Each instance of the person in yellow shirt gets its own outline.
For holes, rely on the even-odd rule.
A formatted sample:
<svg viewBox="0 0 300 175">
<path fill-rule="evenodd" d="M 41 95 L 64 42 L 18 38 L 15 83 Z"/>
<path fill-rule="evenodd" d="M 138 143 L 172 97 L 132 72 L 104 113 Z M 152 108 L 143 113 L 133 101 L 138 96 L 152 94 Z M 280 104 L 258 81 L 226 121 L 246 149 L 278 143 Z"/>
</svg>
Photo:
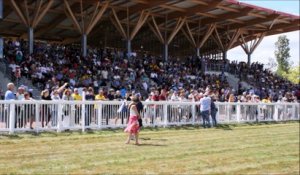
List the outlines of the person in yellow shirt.
<svg viewBox="0 0 300 175">
<path fill-rule="evenodd" d="M 78 89 L 76 88 L 75 87 L 74 92 L 72 95 L 73 99 L 77 101 L 81 101 L 82 100 L 82 96 L 78 93 Z"/>
<path fill-rule="evenodd" d="M 75 110 L 76 108 L 75 115 L 75 124 L 79 124 L 81 113 L 81 105 L 75 105 Z M 74 94 L 73 92 L 72 96 L 75 101 L 80 101 L 82 100 L 82 96 L 78 93 L 78 89 L 76 87 L 74 90 Z"/>
<path fill-rule="evenodd" d="M 95 97 L 95 100 L 102 100 L 100 101 L 106 100 L 106 96 L 105 98 L 104 93 L 102 89 L 100 89 L 98 93 Z"/>
<path fill-rule="evenodd" d="M 267 120 L 271 118 L 271 114 L 273 113 L 273 109 L 272 106 L 265 104 L 264 104 L 262 108 L 264 117 L 264 120 Z M 271 103 L 272 99 L 271 97 L 266 97 L 260 102 L 265 103 Z"/>
</svg>

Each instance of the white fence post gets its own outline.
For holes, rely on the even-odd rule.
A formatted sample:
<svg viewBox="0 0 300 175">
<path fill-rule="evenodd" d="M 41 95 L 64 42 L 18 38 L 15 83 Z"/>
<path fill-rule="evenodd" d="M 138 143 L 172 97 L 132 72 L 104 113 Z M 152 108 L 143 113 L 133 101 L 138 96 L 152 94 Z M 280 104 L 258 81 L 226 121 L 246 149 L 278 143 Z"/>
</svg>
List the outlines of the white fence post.
<svg viewBox="0 0 300 175">
<path fill-rule="evenodd" d="M 157 109 L 157 105 L 154 105 L 154 110 L 153 115 L 154 113 L 153 120 L 153 125 L 152 123 L 153 127 L 155 127 L 157 118 L 156 109 Z"/>
<path fill-rule="evenodd" d="M 278 104 L 274 104 L 274 113 L 273 117 L 274 121 L 278 121 L 278 117 L 279 113 Z"/>
<path fill-rule="evenodd" d="M 296 106 L 294 105 L 292 105 L 291 111 L 292 109 L 291 114 L 290 121 L 292 119 L 296 119 Z"/>
<path fill-rule="evenodd" d="M 12 103 L 10 104 L 9 105 L 10 112 L 9 117 L 9 134 L 13 134 L 15 129 L 15 105 L 16 104 Z"/>
<path fill-rule="evenodd" d="M 226 109 L 225 107 L 226 113 L 226 123 L 230 123 L 230 116 L 231 115 L 230 111 L 231 113 L 230 108 L 231 107 L 230 104 L 228 102 L 224 102 L 226 103 Z"/>
<path fill-rule="evenodd" d="M 241 113 L 241 107 L 240 102 L 237 102 L 236 107 L 237 111 L 236 109 L 236 117 L 237 123 L 240 123 Z"/>
<path fill-rule="evenodd" d="M 39 124 L 38 126 L 39 121 L 40 109 L 40 104 L 36 103 L 35 106 L 35 130 L 37 134 L 39 131 Z"/>
<path fill-rule="evenodd" d="M 59 102 L 57 109 L 58 109 L 57 114 L 57 132 L 61 132 L 63 129 L 62 114 L 63 114 L 62 111 L 62 105 L 64 104 L 60 103 Z"/>
<path fill-rule="evenodd" d="M 99 129 L 101 129 L 102 125 L 102 104 L 99 104 L 98 102 L 98 107 L 97 114 L 98 118 L 97 116 L 98 120 L 98 124 L 97 122 L 98 128 Z"/>
<path fill-rule="evenodd" d="M 168 123 L 168 104 L 164 104 L 163 106 L 164 120 L 164 127 L 167 127 Z"/>
<path fill-rule="evenodd" d="M 196 106 L 194 101 L 193 99 L 192 109 L 191 107 L 192 111 L 192 125 L 195 125 L 196 111 Z"/>
<path fill-rule="evenodd" d="M 82 132 L 86 131 L 85 130 L 85 116 L 86 118 L 85 113 L 85 103 L 83 103 L 82 106 L 82 124 L 81 122 L 82 126 Z M 85 102 L 85 93 L 83 90 L 82 95 L 82 101 Z"/>
</svg>

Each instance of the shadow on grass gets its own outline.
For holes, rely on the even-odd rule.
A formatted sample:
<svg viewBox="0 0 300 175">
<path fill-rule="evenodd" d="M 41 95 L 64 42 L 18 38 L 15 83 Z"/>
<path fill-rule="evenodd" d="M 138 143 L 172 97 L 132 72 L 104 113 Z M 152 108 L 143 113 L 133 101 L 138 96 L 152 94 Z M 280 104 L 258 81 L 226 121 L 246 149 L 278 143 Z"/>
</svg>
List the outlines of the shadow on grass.
<svg viewBox="0 0 300 175">
<path fill-rule="evenodd" d="M 135 146 L 160 146 L 158 147 L 162 146 L 163 147 L 168 145 L 157 144 L 149 143 L 141 143 L 138 145 Z"/>
<path fill-rule="evenodd" d="M 20 135 L 14 134 L 0 134 L 0 139 L 2 137 L 10 139 L 22 139 L 23 137 L 18 136 Z"/>
<path fill-rule="evenodd" d="M 229 130 L 233 130 L 232 127 L 233 126 L 234 128 L 233 124 L 218 124 L 216 128 L 217 129 Z"/>
<path fill-rule="evenodd" d="M 140 140 L 152 140 L 163 141 L 167 141 L 169 139 L 158 139 L 144 138 L 140 138 Z"/>
</svg>

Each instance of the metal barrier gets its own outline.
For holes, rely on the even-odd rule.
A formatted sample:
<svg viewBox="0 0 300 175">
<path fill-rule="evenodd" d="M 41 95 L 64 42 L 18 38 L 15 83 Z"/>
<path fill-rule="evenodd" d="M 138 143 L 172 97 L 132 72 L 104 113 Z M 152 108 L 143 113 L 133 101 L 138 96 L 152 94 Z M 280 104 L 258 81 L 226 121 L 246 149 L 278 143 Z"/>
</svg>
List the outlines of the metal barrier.
<svg viewBox="0 0 300 175">
<path fill-rule="evenodd" d="M 37 132 L 44 131 L 55 131 L 60 132 L 66 130 L 72 130 L 101 129 L 105 128 L 126 127 L 129 115 L 129 110 L 122 111 L 118 110 L 123 102 L 117 101 L 44 101 L 40 100 L 36 101 L 32 100 L 14 101 L 0 101 L 0 132 L 8 132 L 12 133 L 22 131 L 33 131 Z M 299 120 L 300 116 L 300 103 L 223 103 L 217 102 L 216 105 L 218 110 L 216 114 L 217 123 L 234 123 L 249 122 L 272 121 L 278 121 Z M 144 107 L 141 113 L 144 126 L 170 126 L 174 125 L 201 124 L 203 120 L 200 114 L 199 102 L 182 102 L 160 101 L 158 102 L 143 102 Z M 212 118 L 210 115 L 210 123 L 212 123 Z"/>
</svg>

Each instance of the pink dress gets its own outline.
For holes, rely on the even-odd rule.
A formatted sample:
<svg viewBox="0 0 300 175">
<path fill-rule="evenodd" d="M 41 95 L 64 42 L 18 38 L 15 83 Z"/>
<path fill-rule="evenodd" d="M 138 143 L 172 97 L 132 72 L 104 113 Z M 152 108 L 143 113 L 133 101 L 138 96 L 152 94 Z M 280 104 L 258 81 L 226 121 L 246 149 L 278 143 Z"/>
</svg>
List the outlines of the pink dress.
<svg viewBox="0 0 300 175">
<path fill-rule="evenodd" d="M 131 133 L 131 134 L 135 134 L 139 132 L 140 126 L 139 128 L 138 118 L 138 114 L 136 114 L 134 110 L 133 110 L 131 106 L 130 110 L 130 114 L 129 121 L 126 128 L 125 128 L 124 132 Z"/>
</svg>

